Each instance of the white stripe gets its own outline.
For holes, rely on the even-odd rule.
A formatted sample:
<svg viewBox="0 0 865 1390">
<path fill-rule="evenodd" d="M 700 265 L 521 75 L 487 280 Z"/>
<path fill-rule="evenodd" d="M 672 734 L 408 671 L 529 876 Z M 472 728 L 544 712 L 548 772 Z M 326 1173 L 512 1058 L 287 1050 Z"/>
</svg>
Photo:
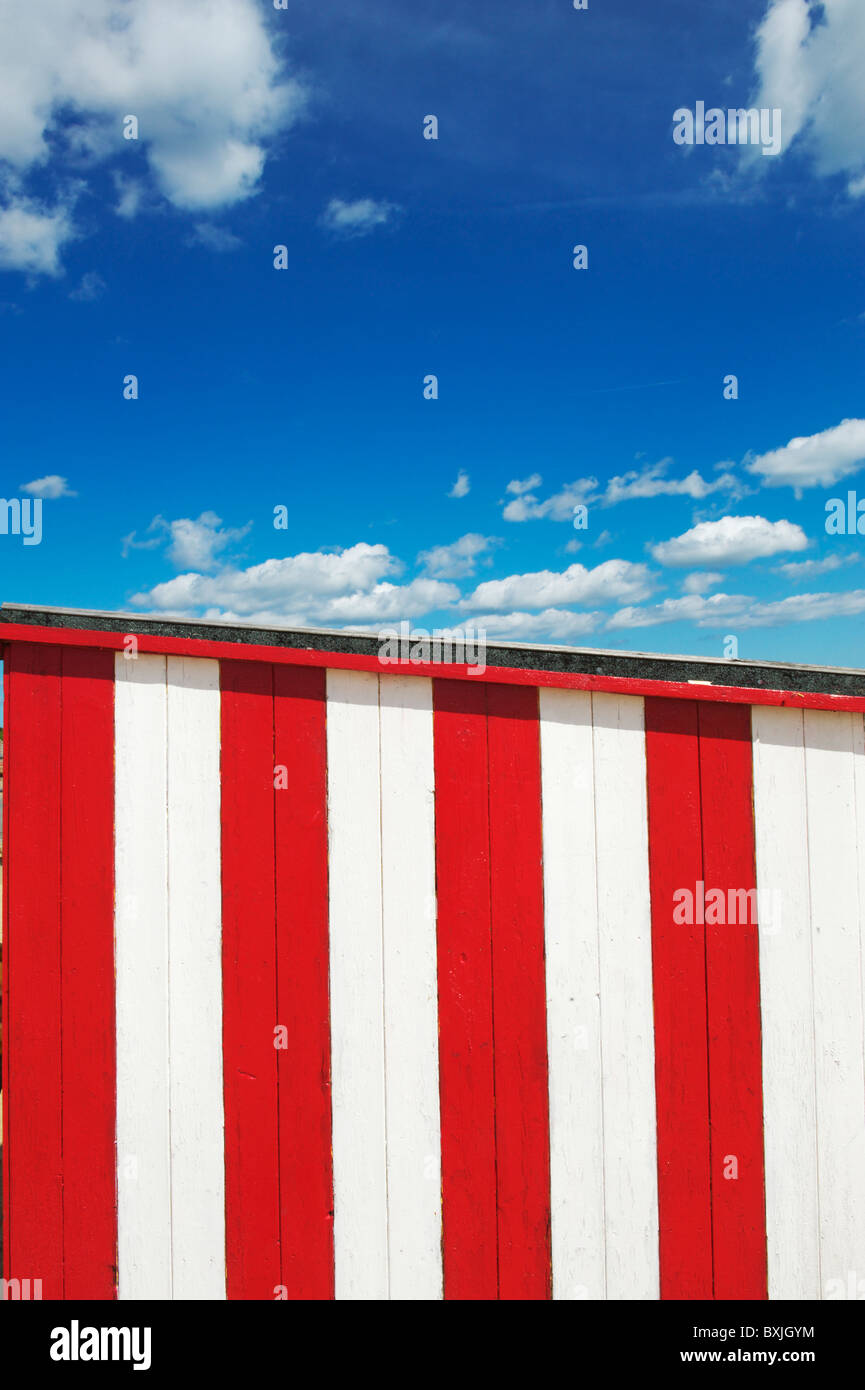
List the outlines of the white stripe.
<svg viewBox="0 0 865 1390">
<path fill-rule="evenodd" d="M 808 804 L 816 1077 L 818 1191 L 820 1227 L 821 1296 L 846 1288 L 851 1275 L 857 1280 L 865 1277 L 865 1073 L 863 1069 L 863 1034 L 857 837 L 865 831 L 865 821 L 857 829 L 852 721 L 861 716 L 805 711 L 805 750 Z"/>
<path fill-rule="evenodd" d="M 644 702 L 640 697 L 594 694 L 592 698 L 594 740 L 598 913 L 604 1116 L 603 1121 L 607 1299 L 644 1300 L 660 1298 L 653 995 Z"/>
<path fill-rule="evenodd" d="M 115 663 L 115 919 L 117 1076 L 118 1252 L 118 1299 L 171 1299 L 171 1219 L 169 1113 L 167 843 L 166 838 L 166 708 L 165 657 L 143 654 L 132 660 L 118 652 Z"/>
<path fill-rule="evenodd" d="M 168 865 L 170 1068 L 170 1124 L 172 1179 L 173 1298 L 178 1299 L 222 1299 L 226 1297 L 221 952 L 220 804 L 220 693 L 219 662 L 194 658 L 167 657 L 168 722 Z"/>
<path fill-rule="evenodd" d="M 327 714 L 332 1094 L 332 1130 L 334 1195 L 335 1294 L 337 1299 L 379 1300 L 388 1298 L 386 1137 L 385 1118 L 378 676 L 371 674 L 329 669 L 327 673 Z"/>
<path fill-rule="evenodd" d="M 817 1163 L 810 896 L 808 862 L 808 829 L 802 711 L 756 706 L 752 710 L 756 863 L 758 892 L 768 1284 L 769 1299 L 813 1300 L 820 1297 L 817 1197 Z"/>
<path fill-rule="evenodd" d="M 380 708 L 384 977 L 389 1295 L 394 1300 L 430 1300 L 442 1298 L 441 1215 L 441 1160 L 439 1104 L 432 683 L 427 679 L 393 675 L 380 680 Z"/>
<path fill-rule="evenodd" d="M 129 660 L 119 653 L 115 662 L 116 776 L 116 937 L 118 1201 L 118 1297 L 125 1299 L 224 1299 L 224 1154 L 222 1097 L 221 923 L 218 663 L 211 661 L 144 655 Z"/>
<path fill-rule="evenodd" d="M 551 1136 L 551 1207 L 554 1298 L 658 1299 L 659 1293 L 653 1014 L 644 719 L 642 699 L 544 689 L 540 693 L 545 895 L 545 930 Z"/>
</svg>

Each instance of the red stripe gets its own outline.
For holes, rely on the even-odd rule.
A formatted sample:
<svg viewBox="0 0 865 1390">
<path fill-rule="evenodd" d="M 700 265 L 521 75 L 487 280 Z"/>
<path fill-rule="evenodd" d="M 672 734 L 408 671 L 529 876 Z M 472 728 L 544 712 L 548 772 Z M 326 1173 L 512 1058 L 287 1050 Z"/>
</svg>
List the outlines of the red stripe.
<svg viewBox="0 0 865 1390">
<path fill-rule="evenodd" d="M 2 1146 L 2 1219 L 4 1236 L 2 1273 L 4 1278 L 10 1278 L 10 1196 L 11 1192 L 10 1151 L 8 1120 L 9 1072 L 9 910 L 9 841 L 8 786 L 4 788 L 2 812 L 2 910 L 4 947 L 0 944 L 0 958 L 5 964 L 2 974 L 2 1019 L 0 1023 L 0 1051 L 2 1055 L 2 1092 L 5 1099 L 6 1120 L 5 1125 L 5 1141 Z M 10 662 L 8 649 L 0 648 L 6 669 L 3 691 L 4 725 L 3 753 L 7 785 L 11 742 L 12 684 L 9 679 Z"/>
<path fill-rule="evenodd" d="M 482 687 L 441 680 L 434 684 L 434 717 L 444 1277 L 446 1299 L 545 1299 L 551 1295 L 548 1106 L 545 1004 L 539 730 L 536 691 L 496 686 Z"/>
<path fill-rule="evenodd" d="M 537 690 L 491 684 L 488 688 L 489 789 L 496 1142 L 498 1203 L 499 1299 L 516 1300 L 551 1299 L 550 1178 L 539 722 Z"/>
<path fill-rule="evenodd" d="M 108 1300 L 116 1298 L 116 1254 L 117 1232 L 115 1156 L 116 1074 L 114 960 L 114 655 L 108 652 L 64 648 L 62 662 L 61 764 L 60 771 L 62 956 L 64 1293 L 65 1299 Z"/>
<path fill-rule="evenodd" d="M 645 704 L 650 880 L 651 891 L 659 1202 L 660 1288 L 662 1299 L 710 1299 L 712 1295 L 712 1239 L 710 1187 L 709 1100 L 704 926 L 673 922 L 674 894 L 684 888 L 694 895 L 697 883 L 703 879 L 697 709 L 696 702 L 648 699 Z"/>
<path fill-rule="evenodd" d="M 706 925 L 706 968 L 708 1011 L 714 1271 L 715 1299 L 763 1299 L 768 1298 L 762 1118 L 762 1075 L 757 915 L 740 900 L 731 923 L 729 890 L 756 890 L 750 710 L 706 704 L 699 711 L 701 798 L 703 830 L 703 877 L 707 888 L 722 889 L 727 909 L 721 922 Z"/>
<path fill-rule="evenodd" d="M 223 1040 L 225 1127 L 226 1287 L 228 1299 L 272 1299 L 281 1279 L 279 1236 L 278 1075 L 274 1035 L 276 1021 L 276 923 L 274 874 L 273 699 L 272 666 L 223 661 L 221 669 L 222 901 L 223 963 Z"/>
<path fill-rule="evenodd" d="M 4 967 L 9 977 L 7 1044 L 8 1048 L 8 1092 L 4 1097 L 4 1146 L 9 1146 L 9 1268 L 12 1279 L 41 1279 L 44 1299 L 63 1299 L 62 1094 L 62 1030 L 60 883 L 60 801 L 58 784 L 61 738 L 61 648 L 22 645 L 8 652 L 5 673 L 15 714 L 14 740 L 7 753 L 5 793 L 15 834 L 3 850 L 7 855 L 8 937 L 4 942 Z"/>
<path fill-rule="evenodd" d="M 443 680 L 434 682 L 434 754 L 436 797 L 436 868 L 439 1005 L 444 1295 L 447 1300 L 490 1300 L 498 1297 L 495 1109 L 493 1034 L 486 688 Z"/>
<path fill-rule="evenodd" d="M 796 708 L 810 708 L 841 712 L 865 712 L 865 696 L 850 696 L 821 692 L 741 687 L 691 681 L 622 677 L 499 666 L 490 667 L 478 675 L 474 666 L 454 663 L 447 665 L 448 679 L 457 681 L 571 689 L 708 702 Z M 282 665 L 397 673 L 434 678 L 441 678 L 442 664 L 383 665 L 378 656 L 216 640 L 142 634 L 135 634 L 139 651 L 248 662 L 267 662 Z M 0 622 L 0 642 L 59 644 L 121 650 L 127 635 L 123 632 L 49 627 Z M 819 673 L 831 678 L 832 671 Z"/>
<path fill-rule="evenodd" d="M 288 769 L 288 786 L 275 792 L 278 1022 L 288 1029 L 288 1047 L 278 1051 L 282 1281 L 289 1299 L 333 1299 L 334 1283 L 329 1000 L 328 866 L 326 799 L 326 699 L 324 670 L 274 667 L 275 763 Z"/>
<path fill-rule="evenodd" d="M 330 1117 L 325 721 L 324 672 L 274 668 L 269 663 L 222 662 L 222 864 L 227 1296 L 231 1299 L 325 1299 L 333 1296 L 333 1210 Z"/>
<path fill-rule="evenodd" d="M 646 711 L 650 871 L 652 900 L 661 1282 L 662 1298 L 766 1299 L 767 1293 L 758 937 L 747 902 L 730 898 L 730 890 L 753 891 L 756 885 L 752 792 L 750 711 L 727 705 L 647 700 Z M 692 896 L 692 924 L 674 921 L 674 892 L 685 888 Z M 740 921 L 729 921 L 731 900 Z"/>
</svg>

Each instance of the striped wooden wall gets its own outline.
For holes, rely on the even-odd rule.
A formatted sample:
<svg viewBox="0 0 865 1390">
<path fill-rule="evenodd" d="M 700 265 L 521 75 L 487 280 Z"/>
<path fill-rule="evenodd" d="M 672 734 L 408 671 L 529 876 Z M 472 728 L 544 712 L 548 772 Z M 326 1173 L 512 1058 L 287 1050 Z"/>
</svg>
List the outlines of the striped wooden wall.
<svg viewBox="0 0 865 1390">
<path fill-rule="evenodd" d="M 862 715 L 308 667 L 15 643 L 7 648 L 5 1181 L 7 1277 L 42 1278 L 45 1298 L 266 1299 L 818 1299 L 865 1265 L 865 910 L 865 726 Z M 759 924 L 697 911 L 684 922 L 674 904 L 699 886 L 772 905 Z"/>
</svg>

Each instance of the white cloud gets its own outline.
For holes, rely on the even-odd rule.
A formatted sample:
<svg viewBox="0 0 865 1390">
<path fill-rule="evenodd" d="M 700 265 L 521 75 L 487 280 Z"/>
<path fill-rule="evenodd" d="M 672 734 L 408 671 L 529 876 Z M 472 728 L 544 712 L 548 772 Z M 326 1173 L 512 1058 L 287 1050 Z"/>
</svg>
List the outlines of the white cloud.
<svg viewBox="0 0 865 1390">
<path fill-rule="evenodd" d="M 752 105 L 782 109 L 783 150 L 794 142 L 806 152 L 820 175 L 845 175 L 851 196 L 865 195 L 865 83 L 862 79 L 861 55 L 865 49 L 865 9 L 860 0 L 824 0 L 820 7 L 803 0 L 771 0 L 757 34 L 757 60 L 758 89 Z"/>
<path fill-rule="evenodd" d="M 57 499 L 65 496 L 74 497 L 78 494 L 69 488 L 67 479 L 59 475 L 47 475 L 20 486 L 20 490 L 33 496 L 45 499 Z"/>
<path fill-rule="evenodd" d="M 722 491 L 738 493 L 741 487 L 737 479 L 729 473 L 724 473 L 711 482 L 704 480 L 697 469 L 682 479 L 668 478 L 667 473 L 672 460 L 666 459 L 638 470 L 632 470 L 620 476 L 613 477 L 609 482 L 603 496 L 603 505 L 610 506 L 627 500 L 652 498 L 658 496 L 686 496 L 698 501 L 716 492 Z"/>
<path fill-rule="evenodd" d="M 37 208 L 27 199 L 24 181 L 35 173 L 43 183 L 53 155 L 59 155 L 58 167 L 87 167 L 105 160 L 143 157 L 160 192 L 179 209 L 206 210 L 235 202 L 254 194 L 272 136 L 291 125 L 303 111 L 306 97 L 300 83 L 284 75 L 262 11 L 253 0 L 79 0 L 49 6 L 0 0 L 0 159 L 6 168 L 6 211 L 0 215 L 0 262 L 4 267 L 56 275 L 59 250 L 72 233 L 69 212 L 70 184 L 55 180 L 54 207 Z M 131 217 L 141 201 L 141 188 L 131 181 L 121 184 L 119 212 Z M 129 114 L 139 118 L 139 141 L 123 140 L 122 121 Z"/>
<path fill-rule="evenodd" d="M 474 575 L 478 558 L 489 554 L 500 542 L 497 538 L 484 536 L 474 533 L 468 533 L 449 545 L 441 545 L 420 553 L 416 560 L 431 577 L 443 579 L 456 579 Z"/>
<path fill-rule="evenodd" d="M 511 575 L 506 578 L 482 582 L 460 606 L 502 611 L 520 608 L 539 609 L 568 604 L 600 604 L 612 602 L 639 601 L 651 593 L 653 586 L 647 566 L 622 560 L 609 560 L 590 570 L 576 562 L 562 572 L 545 571 Z"/>
<path fill-rule="evenodd" d="M 808 560 L 800 562 L 789 562 L 775 567 L 775 572 L 782 574 L 791 581 L 796 582 L 810 579 L 817 575 L 834 571 L 850 564 L 857 563 L 861 558 L 857 552 L 843 557 L 836 554 L 820 560 Z"/>
<path fill-rule="evenodd" d="M 751 601 L 748 597 L 716 594 L 707 598 L 697 593 L 674 599 L 669 599 L 649 607 L 626 607 L 615 613 L 608 621 L 607 627 L 612 630 L 649 627 L 676 621 L 693 621 L 699 626 L 712 626 L 727 622 L 734 618 L 740 622 L 740 616 Z"/>
<path fill-rule="evenodd" d="M 359 543 L 345 550 L 308 553 L 268 560 L 242 570 L 228 565 L 209 575 L 198 572 L 185 573 L 134 596 L 133 603 L 153 610 L 274 624 L 356 625 L 377 621 L 411 619 L 452 604 L 460 597 L 457 586 L 424 576 L 402 586 L 391 581 L 403 567 L 384 545 Z"/>
<path fill-rule="evenodd" d="M 484 632 L 488 640 L 567 643 L 596 629 L 601 619 L 601 614 L 585 612 L 577 613 L 556 608 L 548 608 L 539 613 L 515 612 L 507 614 L 490 614 L 471 619 L 465 626 Z"/>
<path fill-rule="evenodd" d="M 755 457 L 749 455 L 746 461 L 747 471 L 760 477 L 765 486 L 792 486 L 799 495 L 804 487 L 831 486 L 859 469 L 865 461 L 865 420 L 853 418 L 811 436 L 792 438 L 787 445 Z"/>
<path fill-rule="evenodd" d="M 52 208 L 48 208 L 29 198 L 8 191 L 5 196 L 6 206 L 0 206 L 0 269 L 21 271 L 34 275 L 41 274 L 55 277 L 63 274 L 60 262 L 60 251 L 75 235 L 69 208 L 61 203 Z"/>
<path fill-rule="evenodd" d="M 253 523 L 237 528 L 223 528 L 221 519 L 213 511 L 203 511 L 197 519 L 183 518 L 168 521 L 161 516 L 155 517 L 147 529 L 149 533 L 158 533 L 149 540 L 138 541 L 134 531 L 122 539 L 124 558 L 131 549 L 150 549 L 167 542 L 167 556 L 176 568 L 195 568 L 209 570 L 216 566 L 223 551 L 248 533 Z"/>
<path fill-rule="evenodd" d="M 524 480 L 512 480 L 507 484 L 506 491 L 511 494 L 516 496 L 520 496 L 528 492 L 534 492 L 543 482 L 542 476 L 538 473 L 534 473 Z"/>
<path fill-rule="evenodd" d="M 855 617 L 865 612 L 865 589 L 846 592 L 794 595 L 778 601 L 759 602 L 748 596 L 716 594 L 707 598 L 697 595 L 671 600 L 646 608 L 632 607 L 623 609 L 612 616 L 607 625 L 612 630 L 647 627 L 675 621 L 690 621 L 702 628 L 717 628 L 734 622 L 738 629 L 781 626 L 785 624 L 825 620 L 837 617 Z"/>
<path fill-rule="evenodd" d="M 84 273 L 78 286 L 69 292 L 69 299 L 84 302 L 92 301 L 100 297 L 106 288 L 106 282 L 95 270 Z"/>
<path fill-rule="evenodd" d="M 349 202 L 334 197 L 322 213 L 321 223 L 325 228 L 335 234 L 349 237 L 366 235 L 377 227 L 386 224 L 398 209 L 393 204 L 368 198 L 359 199 Z"/>
<path fill-rule="evenodd" d="M 461 498 L 467 495 L 470 490 L 470 479 L 468 473 L 460 469 L 456 480 L 449 492 L 448 496 L 452 498 Z"/>
<path fill-rule="evenodd" d="M 682 584 L 683 592 L 687 594 L 701 594 L 712 588 L 716 588 L 723 580 L 723 574 L 715 572 L 704 572 L 696 571 L 684 577 Z"/>
<path fill-rule="evenodd" d="M 515 492 L 519 489 L 519 494 L 504 507 L 503 516 L 505 520 L 516 522 L 546 518 L 556 521 L 572 520 L 575 506 L 592 500 L 599 484 L 594 477 L 580 479 L 568 484 L 558 493 L 540 502 L 533 492 L 523 490 L 530 485 L 537 486 L 541 481 L 538 474 L 522 483 L 513 482 L 508 485 L 508 491 Z"/>
<path fill-rule="evenodd" d="M 242 245 L 241 239 L 229 230 L 208 222 L 201 222 L 196 224 L 190 239 L 191 244 L 196 244 L 218 253 L 223 253 L 235 250 Z"/>
<path fill-rule="evenodd" d="M 736 565 L 788 551 L 799 551 L 807 548 L 809 541 L 800 526 L 785 520 L 772 522 L 761 516 L 727 516 L 715 521 L 701 522 L 681 535 L 651 547 L 651 554 L 661 564 L 678 567 L 700 567 L 707 564 Z"/>
</svg>

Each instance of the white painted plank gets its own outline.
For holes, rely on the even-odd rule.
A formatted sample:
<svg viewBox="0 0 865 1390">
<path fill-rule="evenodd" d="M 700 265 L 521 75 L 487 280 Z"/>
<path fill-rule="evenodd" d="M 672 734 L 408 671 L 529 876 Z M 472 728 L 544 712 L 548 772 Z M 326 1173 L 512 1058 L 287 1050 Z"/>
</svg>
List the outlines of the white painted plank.
<svg viewBox="0 0 865 1390">
<path fill-rule="evenodd" d="M 808 832 L 802 711 L 756 706 L 752 710 L 756 864 L 758 896 L 768 1280 L 769 1299 L 814 1300 L 820 1298 L 814 1039 Z"/>
<path fill-rule="evenodd" d="M 210 659 L 167 657 L 168 755 L 168 846 L 171 1182 L 173 1290 L 174 1299 L 225 1299 L 225 1206 L 222 1035 L 220 824 L 220 708 L 219 663 Z"/>
<path fill-rule="evenodd" d="M 164 1300 L 172 1298 L 169 1108 L 168 962 L 168 921 L 166 868 L 166 770 L 167 766 L 165 657 L 145 654 L 132 659 L 118 652 L 115 663 L 115 897 L 118 1219 L 118 1299 Z"/>
<path fill-rule="evenodd" d="M 606 1269 L 607 1299 L 647 1300 L 660 1298 L 653 998 L 644 701 L 638 697 L 596 693 L 592 697 L 596 838 L 603 1118 Z"/>
<path fill-rule="evenodd" d="M 443 1297 L 441 1241 L 441 1163 L 439 1103 L 432 682 L 418 677 L 392 675 L 380 679 L 382 887 L 386 1090 L 389 1298 L 397 1300 L 435 1300 Z"/>
<path fill-rule="evenodd" d="M 377 675 L 330 669 L 327 673 L 327 712 L 332 1090 L 334 1197 L 335 1290 L 337 1299 L 381 1300 L 389 1298 L 388 1266 L 383 969 L 382 945 L 379 687 Z"/>
<path fill-rule="evenodd" d="M 594 805 L 594 781 L 591 697 L 583 692 L 543 688 L 539 689 L 542 790 L 548 1059 L 550 1118 L 552 1291 L 555 1300 L 602 1299 L 606 1296 L 604 1242 L 603 1148 Z"/>
<path fill-rule="evenodd" d="M 865 1144 L 863 1044 L 857 836 L 852 715 L 807 710 L 804 717 L 810 863 L 816 1081 L 821 1284 L 822 1296 L 865 1268 Z"/>
</svg>

